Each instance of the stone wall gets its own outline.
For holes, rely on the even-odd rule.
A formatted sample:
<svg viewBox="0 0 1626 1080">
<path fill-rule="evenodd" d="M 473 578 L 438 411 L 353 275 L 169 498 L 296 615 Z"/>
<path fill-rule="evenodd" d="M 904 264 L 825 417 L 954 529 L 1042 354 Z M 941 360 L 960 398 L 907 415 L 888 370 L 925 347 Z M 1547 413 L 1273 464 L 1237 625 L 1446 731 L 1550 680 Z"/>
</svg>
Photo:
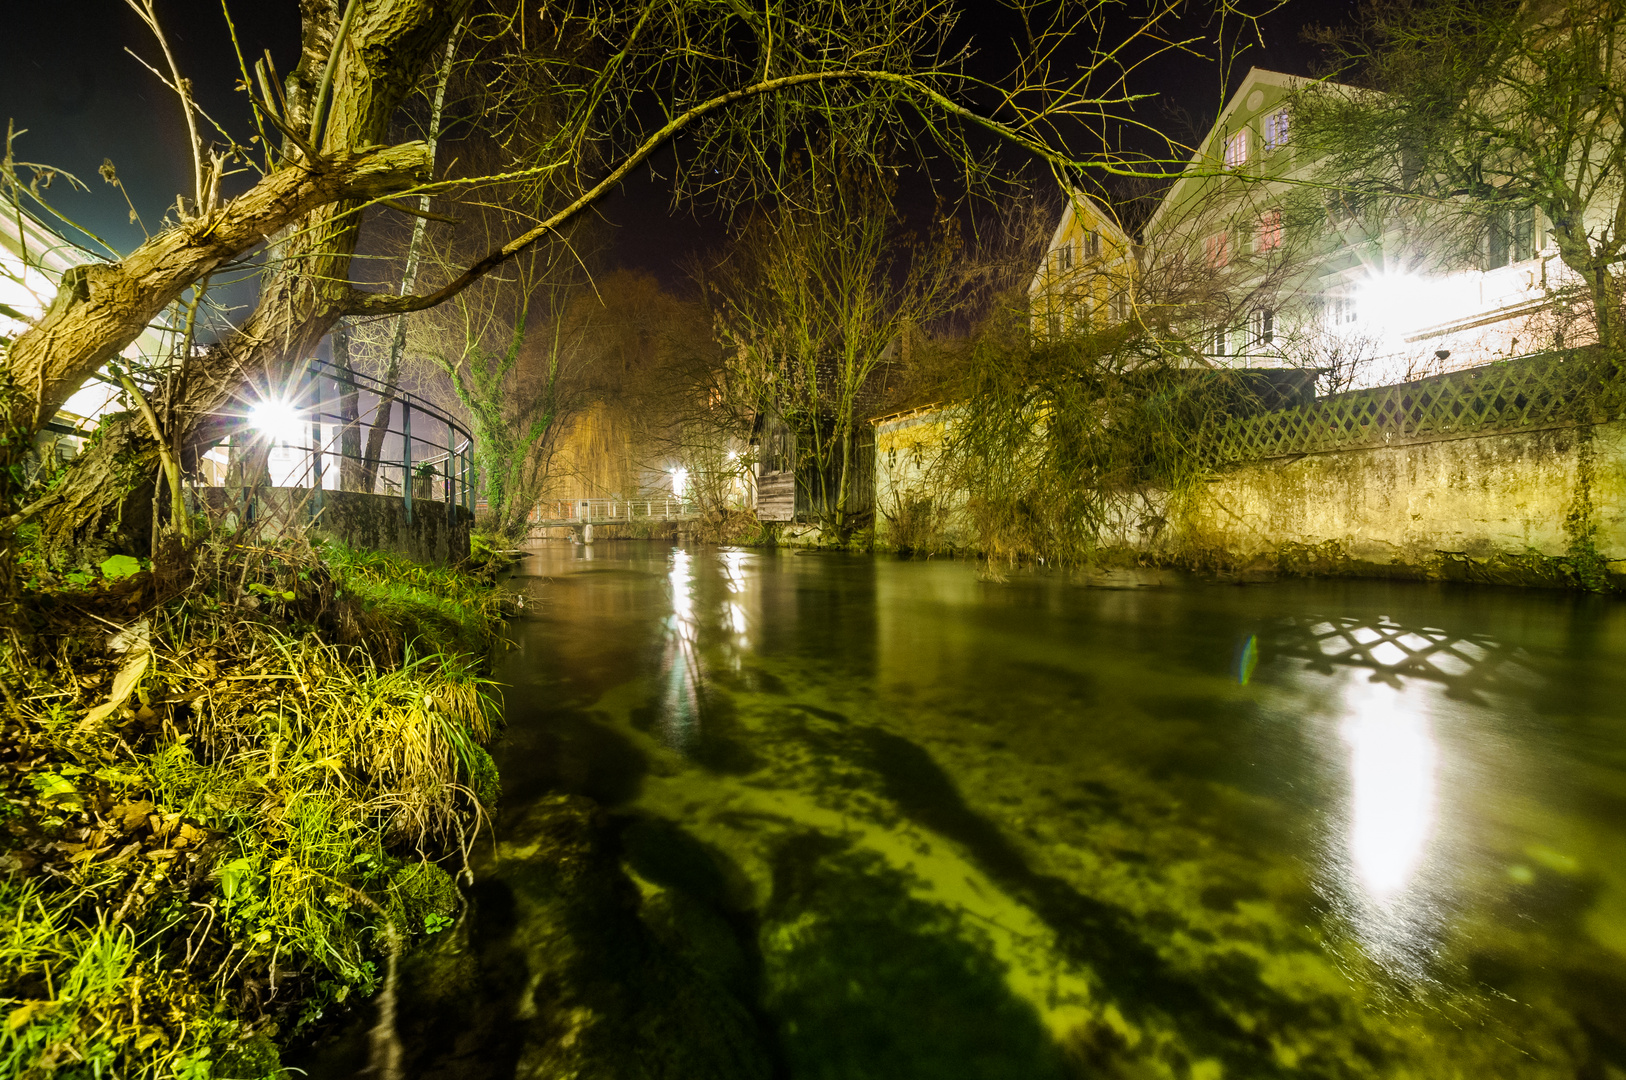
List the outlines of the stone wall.
<svg viewBox="0 0 1626 1080">
<path fill-rule="evenodd" d="M 1166 511 L 1167 526 L 1135 545 L 1234 566 L 1276 565 L 1279 569 L 1398 576 L 1483 578 L 1535 584 L 1600 584 L 1598 574 L 1620 581 L 1626 576 L 1626 424 L 1617 422 L 1598 426 L 1482 436 L 1392 447 L 1341 451 L 1238 465 L 1222 471 L 1185 500 L 1176 500 Z"/>
<path fill-rule="evenodd" d="M 323 491 L 321 512 L 313 514 L 311 490 L 298 488 L 260 489 L 253 517 L 263 536 L 271 537 L 292 526 L 309 524 L 311 535 L 357 548 L 392 552 L 426 564 L 449 565 L 468 558 L 473 514 L 463 507 L 450 507 L 443 501 L 414 500 L 411 523 L 407 522 L 404 501 L 398 496 L 339 491 Z M 213 513 L 233 516 L 228 525 L 235 528 L 238 509 L 228 499 L 228 489 L 233 498 L 240 498 L 241 489 L 203 488 L 198 492 Z"/>
</svg>

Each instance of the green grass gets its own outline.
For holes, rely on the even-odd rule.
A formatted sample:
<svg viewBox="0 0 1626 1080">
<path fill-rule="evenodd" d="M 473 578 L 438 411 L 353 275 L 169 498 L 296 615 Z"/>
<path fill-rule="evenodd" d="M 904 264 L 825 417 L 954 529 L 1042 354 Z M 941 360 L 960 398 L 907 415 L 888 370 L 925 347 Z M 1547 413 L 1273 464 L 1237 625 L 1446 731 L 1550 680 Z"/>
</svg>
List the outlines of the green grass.
<svg viewBox="0 0 1626 1080">
<path fill-rule="evenodd" d="M 345 550 L 217 548 L 197 552 L 184 586 L 164 595 L 161 575 L 147 571 L 116 581 L 54 582 L 24 599 L 38 615 L 34 639 L 0 646 L 0 685 L 8 704 L 0 736 L 0 821 L 6 876 L 0 880 L 0 1075 L 11 1077 L 249 1078 L 281 1075 L 275 1044 L 378 987 L 389 931 L 406 940 L 440 931 L 458 915 L 462 901 L 453 881 L 498 790 L 495 770 L 485 750 L 499 719 L 492 685 L 479 673 L 501 623 L 493 591 L 474 575 Z M 110 625 L 144 624 L 148 651 L 109 648 Z M 120 685 L 129 695 L 99 720 L 92 711 Z"/>
</svg>

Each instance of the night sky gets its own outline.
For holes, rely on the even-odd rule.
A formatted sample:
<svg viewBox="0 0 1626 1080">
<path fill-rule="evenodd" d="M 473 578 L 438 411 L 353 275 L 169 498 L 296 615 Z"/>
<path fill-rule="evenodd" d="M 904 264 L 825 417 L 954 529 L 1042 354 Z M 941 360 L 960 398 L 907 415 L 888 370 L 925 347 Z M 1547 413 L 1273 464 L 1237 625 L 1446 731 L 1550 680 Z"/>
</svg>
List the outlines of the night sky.
<svg viewBox="0 0 1626 1080">
<path fill-rule="evenodd" d="M 72 193 L 61 180 L 51 191 L 57 208 L 125 251 L 141 241 L 142 231 L 129 220 L 122 198 L 97 175 L 104 157 L 112 160 L 149 228 L 192 182 L 180 111 L 172 94 L 124 50 L 128 47 L 156 63 L 159 54 L 145 28 L 121 0 L 66 4 L 26 0 L 8 5 L 6 32 L 0 38 L 0 117 L 29 130 L 14 145 L 18 159 L 50 164 L 79 176 L 92 190 Z M 680 277 L 683 257 L 721 242 L 723 228 L 700 207 L 670 211 L 669 184 L 646 169 L 599 209 L 611 226 L 609 263 L 649 271 L 668 282 Z M 233 90 L 238 72 L 218 3 L 172 0 L 158 4 L 183 69 L 191 76 L 203 107 L 227 128 L 242 133 L 250 128 L 246 100 Z M 1221 74 L 1218 64 L 1171 56 L 1141 70 L 1137 89 L 1158 93 L 1158 101 L 1140 106 L 1139 117 L 1178 134 L 1191 122 L 1206 126 L 1220 106 Z M 1353 9 L 1353 0 L 1292 0 L 1263 20 L 1264 48 L 1252 47 L 1233 66 L 1233 82 L 1253 66 L 1307 75 L 1315 58 L 1299 37 L 1304 24 L 1341 21 Z M 245 53 L 252 59 L 268 47 L 282 72 L 292 68 L 298 53 L 298 14 L 294 0 L 238 0 L 231 8 Z M 983 46 L 982 75 L 1005 70 L 1012 37 L 1005 8 L 988 0 L 969 0 L 961 28 Z M 1186 23 L 1189 33 L 1213 33 L 1214 26 L 1194 15 Z M 670 153 L 656 160 L 655 171 L 670 174 Z"/>
</svg>

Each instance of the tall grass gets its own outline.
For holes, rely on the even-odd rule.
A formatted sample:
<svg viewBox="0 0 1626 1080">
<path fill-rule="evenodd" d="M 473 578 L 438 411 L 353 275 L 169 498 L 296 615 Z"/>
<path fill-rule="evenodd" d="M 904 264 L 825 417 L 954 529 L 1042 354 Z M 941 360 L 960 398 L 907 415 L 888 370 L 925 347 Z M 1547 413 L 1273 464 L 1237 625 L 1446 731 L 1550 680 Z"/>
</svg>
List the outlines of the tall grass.
<svg viewBox="0 0 1626 1080">
<path fill-rule="evenodd" d="M 16 845 L 0 888 L 0 1076 L 205 1078 L 279 1076 L 274 1043 L 377 986 L 385 940 L 434 932 L 455 916 L 461 903 L 453 881 L 497 791 L 495 768 L 485 750 L 499 720 L 492 684 L 479 673 L 499 620 L 491 588 L 469 575 L 356 552 L 244 549 L 219 544 L 196 552 L 183 573 L 159 571 L 36 595 L 42 633 L 0 645 L 0 687 L 8 704 L 0 754 L 0 811 Z M 100 721 L 91 713 L 134 668 L 141 672 L 128 697 Z"/>
</svg>

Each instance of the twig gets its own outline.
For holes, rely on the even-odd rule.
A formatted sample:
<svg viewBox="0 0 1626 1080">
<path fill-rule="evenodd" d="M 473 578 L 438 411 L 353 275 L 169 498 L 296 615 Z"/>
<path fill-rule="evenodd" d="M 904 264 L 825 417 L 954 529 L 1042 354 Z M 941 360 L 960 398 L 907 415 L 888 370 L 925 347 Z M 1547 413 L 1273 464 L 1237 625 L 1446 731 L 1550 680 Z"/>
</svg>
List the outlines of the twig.
<svg viewBox="0 0 1626 1080">
<path fill-rule="evenodd" d="M 123 368 L 117 370 L 117 376 L 126 393 L 131 396 L 148 425 L 157 447 L 161 462 L 171 490 L 172 511 L 175 527 L 186 541 L 192 539 L 191 523 L 186 511 L 179 464 L 165 439 L 156 415 L 147 401 Z"/>
<path fill-rule="evenodd" d="M 35 515 L 63 500 L 66 495 L 60 490 L 49 493 L 35 502 L 0 521 L 0 533 L 9 532 Z"/>
<path fill-rule="evenodd" d="M 422 209 L 412 207 L 393 199 L 381 199 L 378 204 L 404 214 L 455 225 L 461 224 L 461 220 L 456 218 Z"/>
</svg>

